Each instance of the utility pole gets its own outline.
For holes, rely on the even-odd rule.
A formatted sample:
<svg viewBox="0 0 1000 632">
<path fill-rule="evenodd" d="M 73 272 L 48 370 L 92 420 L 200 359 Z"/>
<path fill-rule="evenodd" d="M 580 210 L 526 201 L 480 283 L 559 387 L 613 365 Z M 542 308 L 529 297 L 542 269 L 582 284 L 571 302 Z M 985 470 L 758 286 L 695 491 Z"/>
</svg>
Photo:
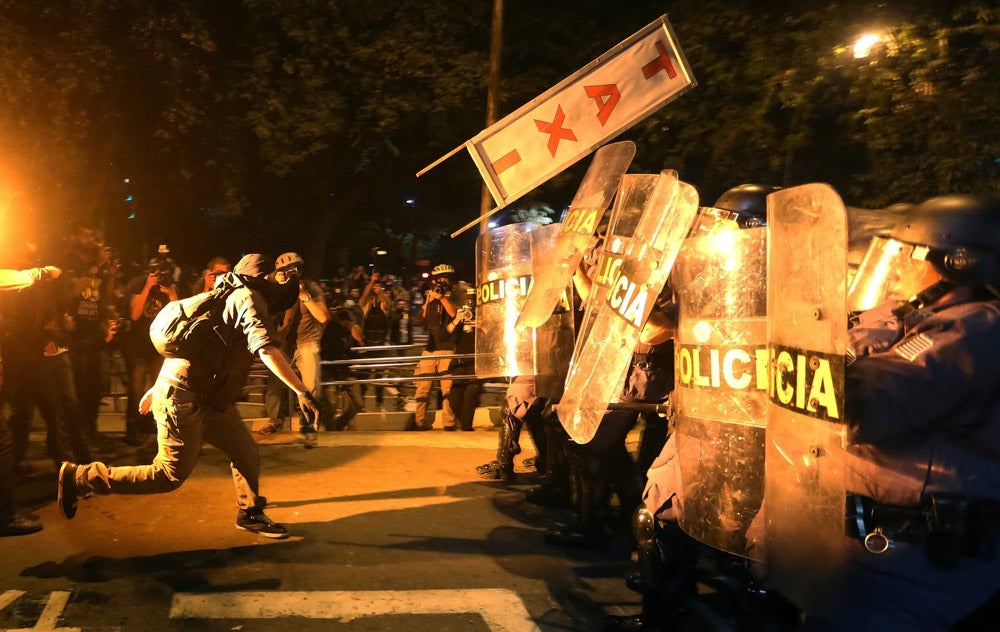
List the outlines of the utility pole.
<svg viewBox="0 0 1000 632">
<path fill-rule="evenodd" d="M 503 33 L 503 0 L 493 0 L 489 71 L 487 81 L 486 129 L 497 121 L 497 107 Z M 488 231 L 485 217 L 493 207 L 493 199 L 484 181 L 481 192 L 481 205 L 480 214 L 484 219 L 480 223 L 480 235 Z"/>
</svg>

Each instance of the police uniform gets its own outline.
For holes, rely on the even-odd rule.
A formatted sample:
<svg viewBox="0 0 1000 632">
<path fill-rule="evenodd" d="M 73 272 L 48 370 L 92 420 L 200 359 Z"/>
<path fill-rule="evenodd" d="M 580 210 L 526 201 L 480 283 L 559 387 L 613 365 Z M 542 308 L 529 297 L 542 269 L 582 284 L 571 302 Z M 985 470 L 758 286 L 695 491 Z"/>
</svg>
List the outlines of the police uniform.
<svg viewBox="0 0 1000 632">
<path fill-rule="evenodd" d="M 577 483 L 576 508 L 579 524 L 577 528 L 551 530 L 546 536 L 549 541 L 556 544 L 591 546 L 603 544 L 608 534 L 608 498 L 611 487 L 617 493 L 623 515 L 630 516 L 640 503 L 642 475 L 649 463 L 644 460 L 640 470 L 628 450 L 625 439 L 638 420 L 639 412 L 631 410 L 613 410 L 603 416 L 593 438 L 586 445 L 568 444 L 569 459 Z M 673 388 L 674 381 L 673 358 L 673 340 L 655 345 L 637 343 L 620 400 L 624 403 L 663 403 Z M 639 456 L 658 451 L 666 437 L 666 423 L 651 413 L 647 420 Z"/>
<path fill-rule="evenodd" d="M 846 485 L 859 509 L 855 518 L 858 539 L 844 539 L 846 570 L 839 599 L 831 600 L 828 607 L 808 613 L 808 629 L 905 630 L 946 629 L 983 604 L 1000 589 L 1000 563 L 995 559 L 1000 499 L 1000 301 L 978 295 L 969 287 L 958 287 L 927 308 L 912 312 L 900 319 L 900 337 L 886 349 L 883 327 L 850 330 L 852 345 L 859 357 L 847 367 L 845 416 L 848 422 Z M 867 548 L 883 553 L 869 552 L 859 539 L 869 535 Z"/>
</svg>

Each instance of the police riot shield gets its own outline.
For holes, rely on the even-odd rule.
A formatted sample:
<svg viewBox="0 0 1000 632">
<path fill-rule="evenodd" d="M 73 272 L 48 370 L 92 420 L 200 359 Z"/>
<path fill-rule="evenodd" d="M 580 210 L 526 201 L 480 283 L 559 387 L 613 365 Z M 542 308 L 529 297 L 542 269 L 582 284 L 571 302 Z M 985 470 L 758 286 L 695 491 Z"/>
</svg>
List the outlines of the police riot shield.
<svg viewBox="0 0 1000 632">
<path fill-rule="evenodd" d="M 765 450 L 764 559 L 771 583 L 795 604 L 809 610 L 831 597 L 830 588 L 838 583 L 845 532 L 845 490 L 843 464 L 845 437 L 844 410 L 844 372 L 847 337 L 846 289 L 847 224 L 845 208 L 837 193 L 825 184 L 811 184 L 779 191 L 768 196 L 768 279 L 769 400 Z"/>
<path fill-rule="evenodd" d="M 622 176 L 610 215 L 605 238 L 596 257 L 596 264 L 592 273 L 590 293 L 586 300 L 583 317 L 577 334 L 574 352 L 577 357 L 586 342 L 593 323 L 602 309 L 607 306 L 606 298 L 612 282 L 624 262 L 625 252 L 631 243 L 636 227 L 649 198 L 660 176 L 651 174 L 627 174 Z"/>
<path fill-rule="evenodd" d="M 562 396 L 566 377 L 573 353 L 575 338 L 571 280 L 567 279 L 553 306 L 549 317 L 533 328 L 534 368 L 536 395 L 557 403 Z M 553 242 L 564 232 L 560 224 L 551 224 L 541 227 L 532 233 L 532 248 L 533 282 L 529 288 L 529 299 L 535 282 L 548 261 L 547 254 L 551 251 Z"/>
<path fill-rule="evenodd" d="M 610 402 L 616 401 L 621 391 L 639 334 L 653 308 L 657 297 L 664 286 L 680 247 L 697 212 L 698 198 L 695 188 L 678 180 L 676 172 L 666 171 L 661 174 L 635 230 L 635 237 L 625 254 L 625 260 L 611 285 L 606 300 L 608 307 L 598 314 L 579 357 L 574 357 L 566 382 L 565 393 L 558 408 L 559 420 L 575 443 L 586 443 L 592 439 Z"/>
<path fill-rule="evenodd" d="M 533 257 L 550 249 L 561 228 L 559 223 L 542 226 L 529 222 L 503 226 L 484 233 L 477 241 L 477 295 L 476 376 L 482 378 L 506 376 L 533 375 L 538 376 L 565 375 L 573 347 L 572 311 L 567 303 L 569 295 L 564 287 L 563 297 L 545 322 L 535 329 L 516 329 L 515 324 L 531 286 L 533 271 Z"/>
<path fill-rule="evenodd" d="M 593 246 L 596 231 L 622 177 L 635 155 L 636 147 L 630 140 L 606 145 L 597 151 L 574 198 L 562 223 L 562 228 L 551 248 L 536 260 L 536 276 L 516 324 L 519 328 L 540 326 L 548 320 L 586 252 Z"/>
<path fill-rule="evenodd" d="M 683 491 L 678 523 L 685 532 L 708 545 L 741 556 L 747 555 L 746 531 L 760 509 L 764 491 L 764 430 L 767 419 L 767 319 L 766 226 L 741 230 L 732 222 L 728 230 L 704 232 L 685 241 L 670 278 L 679 306 L 679 321 L 675 344 L 675 389 L 670 397 L 675 413 L 677 450 Z"/>
</svg>

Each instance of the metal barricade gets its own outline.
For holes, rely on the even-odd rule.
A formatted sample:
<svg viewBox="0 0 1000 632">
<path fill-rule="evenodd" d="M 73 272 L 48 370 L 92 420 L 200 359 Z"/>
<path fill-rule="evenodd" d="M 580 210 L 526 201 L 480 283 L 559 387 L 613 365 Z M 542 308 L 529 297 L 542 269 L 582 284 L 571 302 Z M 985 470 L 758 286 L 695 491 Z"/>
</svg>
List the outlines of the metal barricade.
<svg viewBox="0 0 1000 632">
<path fill-rule="evenodd" d="M 342 360 L 322 361 L 322 366 L 348 366 L 352 372 L 365 370 L 388 369 L 395 369 L 411 366 L 415 368 L 417 364 L 429 357 L 422 355 L 412 356 L 377 357 L 367 358 L 354 358 Z M 418 376 L 412 375 L 374 378 L 354 378 L 347 380 L 320 381 L 321 386 L 333 386 L 357 384 L 405 384 L 429 380 L 478 380 L 477 375 L 423 374 Z M 471 360 L 475 359 L 475 354 L 441 354 L 432 356 L 436 359 Z M 399 346 L 392 347 L 379 347 L 355 348 L 354 351 L 367 350 L 399 350 Z"/>
</svg>

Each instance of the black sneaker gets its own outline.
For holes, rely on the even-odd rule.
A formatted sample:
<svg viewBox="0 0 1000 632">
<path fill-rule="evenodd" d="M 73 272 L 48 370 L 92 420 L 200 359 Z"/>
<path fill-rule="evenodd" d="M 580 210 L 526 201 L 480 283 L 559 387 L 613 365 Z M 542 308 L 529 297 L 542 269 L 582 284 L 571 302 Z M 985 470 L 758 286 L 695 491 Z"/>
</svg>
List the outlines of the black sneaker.
<svg viewBox="0 0 1000 632">
<path fill-rule="evenodd" d="M 0 537 L 25 535 L 37 532 L 42 530 L 42 526 L 39 520 L 23 514 L 15 513 L 4 523 L 0 523 Z"/>
<path fill-rule="evenodd" d="M 312 449 L 318 447 L 318 433 L 314 431 L 310 432 L 301 432 L 301 441 L 305 449 Z"/>
<path fill-rule="evenodd" d="M 275 523 L 261 511 L 254 513 L 250 513 L 243 510 L 239 510 L 235 525 L 239 529 L 251 532 L 268 538 L 277 539 L 283 539 L 288 537 L 289 533 L 282 525 Z"/>
<path fill-rule="evenodd" d="M 63 462 L 59 470 L 57 501 L 60 513 L 65 519 L 69 520 L 75 517 L 79 498 L 79 493 L 75 478 L 76 477 L 77 465 L 67 462 Z"/>
</svg>

